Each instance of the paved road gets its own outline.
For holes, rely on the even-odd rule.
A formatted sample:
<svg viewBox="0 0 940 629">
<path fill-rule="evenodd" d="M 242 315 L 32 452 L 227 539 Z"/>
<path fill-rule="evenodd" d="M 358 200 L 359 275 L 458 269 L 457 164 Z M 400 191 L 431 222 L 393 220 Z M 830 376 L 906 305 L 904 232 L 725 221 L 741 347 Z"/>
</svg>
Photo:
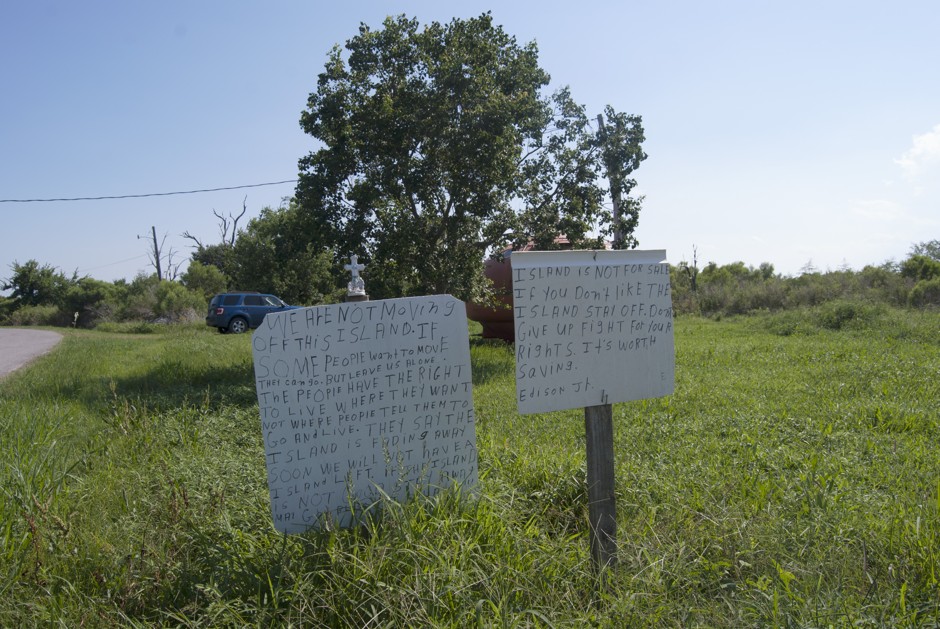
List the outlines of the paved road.
<svg viewBox="0 0 940 629">
<path fill-rule="evenodd" d="M 11 328 L 0 328 L 0 379 L 34 359 L 50 351 L 62 338 L 60 334 L 48 331 Z"/>
</svg>

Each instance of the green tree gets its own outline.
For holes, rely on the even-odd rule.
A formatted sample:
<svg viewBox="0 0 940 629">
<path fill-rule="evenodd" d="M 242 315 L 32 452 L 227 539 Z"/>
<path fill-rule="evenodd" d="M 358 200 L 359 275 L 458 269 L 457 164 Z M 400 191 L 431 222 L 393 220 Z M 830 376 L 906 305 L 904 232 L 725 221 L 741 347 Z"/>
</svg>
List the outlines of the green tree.
<svg viewBox="0 0 940 629">
<path fill-rule="evenodd" d="M 18 306 L 59 305 L 69 283 L 64 274 L 49 265 L 40 265 L 36 260 L 32 259 L 23 264 L 15 262 L 11 265 L 12 276 L 3 282 L 2 289 L 11 291 L 10 296 Z"/>
<path fill-rule="evenodd" d="M 121 290 L 122 296 L 120 318 L 128 320 L 150 320 L 156 316 L 157 292 L 161 282 L 156 275 L 139 272 L 126 288 Z"/>
<path fill-rule="evenodd" d="M 911 251 L 911 256 L 915 256 L 919 255 L 928 257 L 936 261 L 940 262 L 940 240 L 932 240 L 913 244 Z"/>
<path fill-rule="evenodd" d="M 614 202 L 619 205 L 619 216 L 611 216 L 603 212 L 602 221 L 610 221 L 608 233 L 613 236 L 614 248 L 624 249 L 635 248 L 639 244 L 633 234 L 637 228 L 643 197 L 630 197 L 630 193 L 637 184 L 630 176 L 647 156 L 642 150 L 641 145 L 645 138 L 641 117 L 618 112 L 608 105 L 605 109 L 607 122 L 598 116 L 599 129 L 595 143 L 599 147 L 605 174 L 610 186 L 610 194 Z"/>
<path fill-rule="evenodd" d="M 315 304 L 332 300 L 336 284 L 341 274 L 333 265 L 332 253 L 315 240 L 308 237 L 312 230 L 310 215 L 301 211 L 295 203 L 275 209 L 264 207 L 259 216 L 249 221 L 247 228 L 239 234 L 232 251 L 232 275 L 229 287 L 275 294 L 289 303 L 300 305 Z"/>
<path fill-rule="evenodd" d="M 214 265 L 201 263 L 193 260 L 181 277 L 182 284 L 188 289 L 208 301 L 213 295 L 225 291 L 227 284 L 227 277 Z"/>
<path fill-rule="evenodd" d="M 223 276 L 230 279 L 234 271 L 233 245 L 225 242 L 215 244 L 205 245 L 200 244 L 197 248 L 191 255 L 191 262 L 197 263 L 207 266 L 213 266 L 220 270 Z"/>
<path fill-rule="evenodd" d="M 120 297 L 122 301 L 121 318 L 128 320 L 140 320 L 147 321 L 162 319 L 172 322 L 188 320 L 204 314 L 206 303 L 202 294 L 188 289 L 179 282 L 159 279 L 156 274 L 139 273 L 126 288 L 118 286 L 114 289 L 124 294 Z"/>
<path fill-rule="evenodd" d="M 901 266 L 900 274 L 904 277 L 910 278 L 916 281 L 921 280 L 930 280 L 934 278 L 940 277 L 940 261 L 932 258 L 926 255 L 915 254 L 903 262 Z"/>
<path fill-rule="evenodd" d="M 376 297 L 449 292 L 464 299 L 479 295 L 485 284 L 482 272 L 484 253 L 497 250 L 510 239 L 549 248 L 558 234 L 565 234 L 576 247 L 595 246 L 613 230 L 611 212 L 602 204 L 606 191 L 598 182 L 604 173 L 627 196 L 634 183 L 627 177 L 645 156 L 638 146 L 643 139 L 640 119 L 608 110 L 604 134 L 594 130 L 582 106 L 575 104 L 566 88 L 544 96 L 550 77 L 539 67 L 536 44 L 520 45 L 486 14 L 476 18 L 431 24 L 420 30 L 416 19 L 387 18 L 380 31 L 361 24 L 359 34 L 331 52 L 301 119 L 301 127 L 324 147 L 301 159 L 296 199 L 310 218 L 306 240 L 343 256 L 356 252 L 368 264 L 368 291 Z M 621 197 L 621 228 L 631 237 L 639 207 L 639 200 Z M 623 246 L 635 246 L 635 240 L 625 239 Z"/>
<path fill-rule="evenodd" d="M 119 293 L 114 284 L 94 279 L 90 277 L 80 277 L 70 281 L 62 297 L 60 304 L 60 309 L 65 315 L 72 316 L 78 312 L 78 320 L 72 318 L 72 322 L 85 327 L 93 325 L 97 321 L 111 316 L 115 299 Z"/>
<path fill-rule="evenodd" d="M 703 284 L 713 284 L 730 285 L 741 282 L 766 280 L 773 276 L 773 266 L 768 263 L 763 263 L 759 269 L 746 265 L 741 260 L 721 266 L 713 262 L 709 262 L 699 275 L 699 281 Z"/>
<path fill-rule="evenodd" d="M 772 280 L 775 276 L 775 270 L 773 264 L 766 262 L 762 262 L 759 266 L 760 277 L 764 280 Z"/>
<path fill-rule="evenodd" d="M 197 317 L 200 313 L 204 314 L 206 303 L 201 295 L 189 290 L 178 282 L 162 279 L 156 287 L 155 294 L 156 299 L 153 308 L 153 315 L 171 322 L 190 320 Z"/>
</svg>

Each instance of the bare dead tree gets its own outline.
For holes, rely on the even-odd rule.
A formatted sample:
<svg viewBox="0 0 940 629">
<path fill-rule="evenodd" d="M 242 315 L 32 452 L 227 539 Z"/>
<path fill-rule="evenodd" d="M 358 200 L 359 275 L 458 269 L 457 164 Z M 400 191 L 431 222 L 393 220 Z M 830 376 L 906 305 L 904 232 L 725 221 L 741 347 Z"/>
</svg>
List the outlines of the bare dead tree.
<svg viewBox="0 0 940 629">
<path fill-rule="evenodd" d="M 686 273 L 690 281 L 691 293 L 697 293 L 697 278 L 699 271 L 697 264 L 697 246 L 693 245 L 693 260 L 691 266 L 684 260 L 680 262 L 679 269 Z"/>
<path fill-rule="evenodd" d="M 145 239 L 150 241 L 148 252 L 148 256 L 150 263 L 155 269 L 158 279 L 159 280 L 167 279 L 174 280 L 179 276 L 179 268 L 183 262 L 174 262 L 174 258 L 176 253 L 171 247 L 168 251 L 164 251 L 167 234 L 165 233 L 162 239 L 158 241 L 155 226 L 151 227 L 151 237 L 137 236 L 138 239 Z M 162 270 L 166 268 L 166 273 Z"/>
<path fill-rule="evenodd" d="M 197 237 L 193 235 L 187 230 L 181 234 L 182 237 L 193 241 L 197 250 L 201 250 L 205 248 L 201 240 Z"/>
<path fill-rule="evenodd" d="M 219 220 L 219 231 L 221 239 L 221 243 L 230 247 L 234 246 L 238 231 L 237 225 L 239 221 L 247 212 L 247 196 L 244 197 L 242 211 L 235 217 L 231 212 L 225 216 L 213 208 L 212 212 Z M 193 241 L 197 250 L 201 250 L 205 249 L 204 243 L 197 237 L 186 231 L 181 235 L 185 238 Z"/>
<path fill-rule="evenodd" d="M 175 261 L 174 258 L 176 256 L 177 252 L 171 247 L 165 256 L 166 266 L 165 279 L 176 281 L 180 275 L 179 271 L 182 261 Z"/>
<path fill-rule="evenodd" d="M 152 235 L 152 239 L 138 235 L 136 239 L 146 239 L 151 240 L 151 249 L 148 250 L 148 257 L 152 266 L 155 268 L 158 280 L 162 280 L 163 278 L 161 266 L 161 250 L 165 242 L 167 236 L 164 234 L 163 240 L 158 243 L 155 226 L 152 226 L 151 231 Z"/>
</svg>

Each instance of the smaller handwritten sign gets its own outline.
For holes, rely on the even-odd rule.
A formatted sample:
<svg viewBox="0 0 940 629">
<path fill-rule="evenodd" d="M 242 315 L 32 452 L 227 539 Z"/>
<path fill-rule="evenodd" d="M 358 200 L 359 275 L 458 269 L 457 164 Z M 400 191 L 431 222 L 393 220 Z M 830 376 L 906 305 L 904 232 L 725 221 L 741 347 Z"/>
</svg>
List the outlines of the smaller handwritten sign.
<svg viewBox="0 0 940 629">
<path fill-rule="evenodd" d="M 477 457 L 468 334 L 464 304 L 449 295 L 337 304 L 268 314 L 252 339 L 256 384 L 265 446 L 272 515 L 276 529 L 288 533 L 301 532 L 328 519 L 343 527 L 352 523 L 354 506 L 369 505 L 383 495 L 400 501 L 419 491 L 429 494 L 456 483 L 473 488 L 477 481 Z"/>
<path fill-rule="evenodd" d="M 513 296 L 515 335 L 517 402 L 519 412 L 523 414 L 578 408 L 667 395 L 673 393 L 675 361 L 669 269 L 664 251 L 566 251 L 562 252 L 518 252 L 512 254 Z"/>
</svg>

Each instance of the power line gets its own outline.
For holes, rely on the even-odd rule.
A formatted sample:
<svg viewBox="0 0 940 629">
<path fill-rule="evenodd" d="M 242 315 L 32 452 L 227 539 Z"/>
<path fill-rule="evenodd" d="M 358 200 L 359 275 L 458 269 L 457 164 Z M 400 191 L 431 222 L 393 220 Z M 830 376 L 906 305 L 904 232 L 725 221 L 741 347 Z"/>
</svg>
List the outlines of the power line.
<svg viewBox="0 0 940 629">
<path fill-rule="evenodd" d="M 85 269 L 81 269 L 82 272 L 85 273 L 107 267 L 142 258 L 148 257 L 149 253 L 140 255 L 109 263 Z"/>
<path fill-rule="evenodd" d="M 0 203 L 26 203 L 49 202 L 61 202 L 120 199 L 154 197 L 222 191 L 278 185 L 297 182 L 297 179 L 281 181 L 206 189 L 140 194 L 119 195 L 88 197 L 55 198 L 39 199 L 0 199 Z"/>
</svg>

